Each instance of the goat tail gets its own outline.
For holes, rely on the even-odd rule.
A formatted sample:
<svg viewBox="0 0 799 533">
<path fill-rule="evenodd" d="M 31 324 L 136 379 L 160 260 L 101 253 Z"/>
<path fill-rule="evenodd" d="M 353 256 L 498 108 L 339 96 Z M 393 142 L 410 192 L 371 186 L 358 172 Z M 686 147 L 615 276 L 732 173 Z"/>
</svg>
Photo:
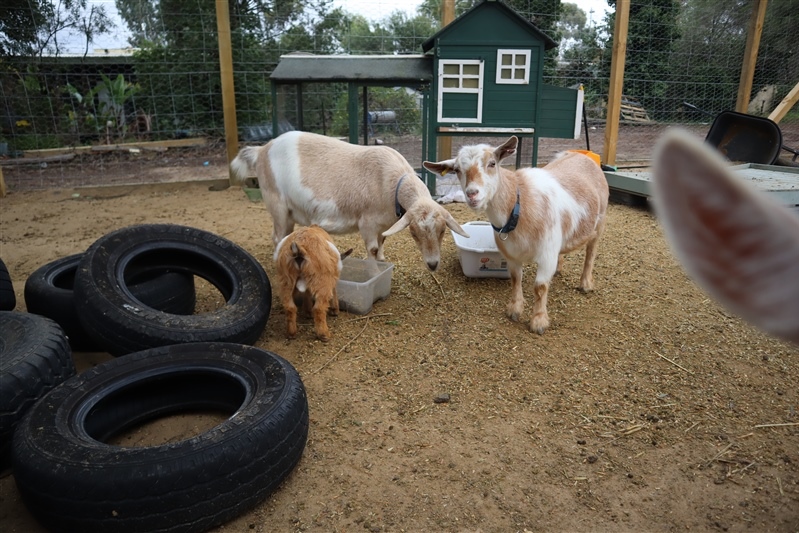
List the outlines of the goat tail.
<svg viewBox="0 0 799 533">
<path fill-rule="evenodd" d="M 235 158 L 231 161 L 230 166 L 234 177 L 239 183 L 243 182 L 249 177 L 255 176 L 256 163 L 258 158 L 263 147 L 255 146 L 246 146 L 241 149 Z"/>
</svg>

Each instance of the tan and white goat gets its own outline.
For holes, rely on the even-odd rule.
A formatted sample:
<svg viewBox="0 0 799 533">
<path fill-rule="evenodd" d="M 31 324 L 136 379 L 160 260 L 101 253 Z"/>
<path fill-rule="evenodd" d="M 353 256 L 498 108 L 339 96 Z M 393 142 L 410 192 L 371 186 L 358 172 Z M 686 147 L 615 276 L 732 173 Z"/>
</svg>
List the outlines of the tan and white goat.
<svg viewBox="0 0 799 533">
<path fill-rule="evenodd" d="M 297 322 L 298 308 L 295 301 L 300 301 L 304 309 L 312 314 L 317 338 L 326 343 L 331 337 L 326 318 L 328 311 L 335 315 L 339 310 L 336 288 L 342 268 L 342 256 L 331 239 L 328 233 L 318 226 L 314 225 L 296 230 L 278 242 L 274 255 L 278 293 L 286 313 L 287 327 L 287 338 L 294 338 L 297 333 Z M 351 248 L 343 256 L 349 255 Z"/>
<path fill-rule="evenodd" d="M 242 180 L 253 174 L 257 176 L 265 205 L 273 220 L 273 241 L 276 245 L 281 239 L 293 231 L 295 224 L 306 226 L 316 224 L 333 234 L 359 232 L 364 241 L 369 258 L 384 261 L 383 242 L 387 237 L 408 227 L 429 269 L 435 272 L 440 262 L 440 246 L 447 227 L 464 236 L 468 236 L 447 210 L 433 200 L 427 188 L 404 157 L 391 147 L 356 145 L 313 133 L 293 131 L 282 134 L 262 147 L 244 147 L 230 165 L 234 173 Z"/>
<path fill-rule="evenodd" d="M 513 171 L 501 167 L 501 161 L 516 152 L 518 139 L 514 136 L 497 148 L 484 144 L 461 147 L 456 158 L 436 163 L 424 162 L 425 168 L 440 175 L 453 171 L 457 174 L 468 205 L 475 210 L 484 210 L 495 231 L 495 241 L 499 250 L 507 260 L 511 276 L 512 294 L 506 313 L 514 322 L 520 319 L 524 306 L 522 283 L 523 264 L 533 262 L 538 263 L 534 290 L 535 300 L 529 328 L 540 334 L 548 328 L 547 298 L 550 281 L 560 268 L 564 254 L 585 246 L 586 250 L 580 289 L 586 292 L 594 289 L 592 273 L 598 242 L 605 227 L 609 190 L 604 174 L 596 163 L 587 156 L 577 153 L 564 153 L 543 168 L 526 168 Z"/>
<path fill-rule="evenodd" d="M 653 199 L 666 236 L 675 254 L 691 278 L 718 302 L 737 315 L 771 335 L 799 344 L 799 216 L 766 196 L 751 189 L 729 171 L 729 165 L 718 152 L 687 132 L 676 130 L 665 134 L 656 147 L 653 168 Z"/>
</svg>

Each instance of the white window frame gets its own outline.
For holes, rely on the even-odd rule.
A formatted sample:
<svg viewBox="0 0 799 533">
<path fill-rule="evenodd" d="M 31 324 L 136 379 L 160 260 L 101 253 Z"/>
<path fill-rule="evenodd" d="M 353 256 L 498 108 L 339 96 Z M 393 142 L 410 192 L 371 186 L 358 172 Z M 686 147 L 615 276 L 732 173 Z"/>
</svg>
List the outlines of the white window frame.
<svg viewBox="0 0 799 533">
<path fill-rule="evenodd" d="M 518 84 L 522 85 L 529 84 L 530 71 L 531 49 L 497 49 L 497 55 L 496 78 L 496 84 Z M 515 61 L 517 56 L 523 56 L 526 58 L 524 67 L 516 66 Z M 514 62 L 509 66 L 502 65 L 502 58 L 509 55 L 512 57 Z M 523 68 L 524 70 L 524 75 L 523 79 L 518 79 L 514 76 L 515 72 Z M 501 74 L 503 70 L 511 70 L 511 78 L 502 78 Z"/>
<path fill-rule="evenodd" d="M 460 59 L 440 59 L 438 70 L 438 104 L 437 119 L 439 122 L 446 121 L 451 121 L 461 123 L 482 123 L 482 116 L 484 63 L 482 60 Z M 464 93 L 477 94 L 477 117 L 447 117 L 443 116 L 443 103 L 444 95 L 448 93 Z M 463 67 L 469 65 L 479 65 L 479 71 L 477 76 L 463 74 Z M 444 67 L 450 65 L 458 65 L 460 73 L 456 75 L 444 74 Z M 463 79 L 478 79 L 478 88 L 469 88 L 463 87 Z M 459 80 L 458 87 L 444 87 L 444 78 L 450 79 L 454 78 Z"/>
</svg>

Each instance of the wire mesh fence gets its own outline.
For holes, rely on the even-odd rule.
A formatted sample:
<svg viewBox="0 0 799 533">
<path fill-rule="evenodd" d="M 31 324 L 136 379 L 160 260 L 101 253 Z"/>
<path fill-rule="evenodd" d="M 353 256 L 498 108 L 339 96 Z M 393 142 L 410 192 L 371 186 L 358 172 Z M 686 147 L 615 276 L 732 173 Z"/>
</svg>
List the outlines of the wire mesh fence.
<svg viewBox="0 0 799 533">
<path fill-rule="evenodd" d="M 127 0 L 48 3 L 37 0 L 9 0 L 0 11 L 0 162 L 11 189 L 41 188 L 227 177 L 216 4 L 210 0 Z M 239 141 L 259 144 L 286 130 L 296 128 L 347 138 L 349 131 L 346 84 L 311 82 L 298 91 L 284 90 L 278 95 L 281 114 L 277 132 L 273 131 L 273 100 L 269 78 L 283 54 L 298 52 L 317 54 L 422 54 L 422 44 L 441 28 L 441 0 L 406 2 L 339 0 L 230 1 L 229 8 Z M 645 166 L 655 141 L 666 127 L 683 126 L 704 137 L 716 115 L 735 108 L 753 9 L 753 1 L 703 0 L 649 0 L 631 2 L 616 162 L 620 166 Z M 615 1 L 507 0 L 507 4 L 559 44 L 546 57 L 543 82 L 556 86 L 584 88 L 586 121 L 578 139 L 540 139 L 538 161 L 542 165 L 563 149 L 580 148 L 602 153 L 604 148 L 615 16 Z M 768 2 L 758 53 L 748 114 L 766 117 L 799 80 L 799 55 L 794 34 L 799 24 L 799 0 Z M 422 94 L 405 88 L 371 87 L 369 94 L 369 116 L 358 118 L 359 138 L 396 147 L 417 168 L 422 160 Z M 780 122 L 784 146 L 799 148 L 799 109 L 792 110 Z M 456 16 L 471 8 L 477 0 L 456 1 Z M 522 160 L 531 160 L 530 142 L 523 146 Z M 475 141 L 471 138 L 455 138 L 452 146 Z"/>
</svg>

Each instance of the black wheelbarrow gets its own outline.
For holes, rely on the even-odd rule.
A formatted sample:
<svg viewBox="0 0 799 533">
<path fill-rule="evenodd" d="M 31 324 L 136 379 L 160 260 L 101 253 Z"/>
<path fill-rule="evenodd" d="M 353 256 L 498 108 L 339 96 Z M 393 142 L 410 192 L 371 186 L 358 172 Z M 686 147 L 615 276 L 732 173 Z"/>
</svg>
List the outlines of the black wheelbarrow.
<svg viewBox="0 0 799 533">
<path fill-rule="evenodd" d="M 799 156 L 799 150 L 787 147 L 782 142 L 782 134 L 778 125 L 770 119 L 732 111 L 724 111 L 716 115 L 704 141 L 718 150 L 731 161 L 764 164 L 768 165 L 785 164 L 792 166 Z M 781 150 L 785 150 L 793 154 L 792 160 L 788 162 L 779 158 Z M 684 106 L 704 114 L 712 116 L 712 114 L 684 101 Z"/>
</svg>

